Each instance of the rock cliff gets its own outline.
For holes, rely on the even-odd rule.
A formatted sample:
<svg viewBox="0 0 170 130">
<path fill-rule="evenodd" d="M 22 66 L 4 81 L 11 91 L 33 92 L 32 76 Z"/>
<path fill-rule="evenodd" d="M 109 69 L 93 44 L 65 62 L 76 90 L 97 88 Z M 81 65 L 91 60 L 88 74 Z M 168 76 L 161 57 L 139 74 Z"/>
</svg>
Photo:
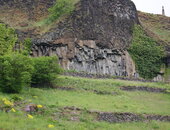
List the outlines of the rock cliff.
<svg viewBox="0 0 170 130">
<path fill-rule="evenodd" d="M 134 4 L 131 0 L 79 0 L 74 11 L 67 17 L 58 23 L 55 24 L 52 29 L 41 36 L 35 31 L 34 26 L 36 22 L 41 20 L 49 15 L 47 9 L 54 4 L 56 0 L 0 0 L 0 20 L 5 23 L 17 29 L 18 34 L 19 38 L 25 37 L 29 37 L 33 38 L 32 53 L 33 56 L 42 56 L 57 55 L 61 64 L 63 68 L 71 70 L 83 71 L 91 73 L 107 74 L 111 75 L 120 76 L 136 76 L 135 66 L 130 56 L 127 51 L 127 47 L 130 45 L 132 37 L 132 28 L 134 24 L 138 24 L 138 18 L 136 8 Z"/>
<path fill-rule="evenodd" d="M 76 6 L 76 10 L 68 17 L 63 21 L 57 24 L 56 27 L 49 32 L 45 34 L 40 38 L 33 41 L 33 46 L 32 48 L 33 52 L 33 56 L 53 55 L 57 55 L 59 58 L 60 64 L 66 69 L 81 71 L 92 73 L 107 74 L 118 76 L 133 76 L 136 74 L 135 70 L 135 66 L 131 58 L 126 50 L 129 45 L 130 45 L 132 37 L 132 28 L 134 24 L 138 24 L 138 20 L 137 13 L 135 6 L 130 0 L 80 0 Z"/>
</svg>

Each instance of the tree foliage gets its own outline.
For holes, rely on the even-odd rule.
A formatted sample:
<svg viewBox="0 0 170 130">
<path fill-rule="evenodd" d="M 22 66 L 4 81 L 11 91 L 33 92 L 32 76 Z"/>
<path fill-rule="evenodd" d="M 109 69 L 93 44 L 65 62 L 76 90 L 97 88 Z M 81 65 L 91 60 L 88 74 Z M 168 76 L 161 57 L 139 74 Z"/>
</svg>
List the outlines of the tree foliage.
<svg viewBox="0 0 170 130">
<path fill-rule="evenodd" d="M 162 63 L 162 59 L 164 56 L 164 51 L 163 47 L 159 46 L 152 38 L 148 37 L 142 29 L 142 27 L 138 25 L 136 25 L 134 26 L 133 35 L 133 40 L 131 45 L 129 49 L 129 51 L 136 64 L 137 69 L 140 76 L 146 79 L 151 79 L 155 77 L 160 71 L 160 70 Z"/>
<path fill-rule="evenodd" d="M 35 70 L 32 76 L 32 84 L 37 86 L 38 85 L 43 87 L 44 86 L 51 86 L 53 82 L 56 78 L 57 74 L 59 74 L 61 71 L 60 66 L 59 68 L 57 57 L 55 56 L 51 57 L 39 57 L 33 58 L 34 66 Z"/>
<path fill-rule="evenodd" d="M 55 80 L 56 76 L 60 71 L 60 69 L 57 61 L 57 57 L 41 57 L 33 58 L 29 57 L 30 52 L 32 43 L 31 44 L 31 39 L 27 39 L 23 42 L 19 44 L 18 48 L 14 50 L 14 47 L 17 40 L 17 35 L 16 35 L 14 30 L 2 24 L 0 24 L 0 90 L 7 93 L 20 93 L 23 88 L 31 85 L 31 83 L 37 85 L 43 85 L 43 86 L 51 84 Z"/>
<path fill-rule="evenodd" d="M 15 33 L 14 29 L 10 28 L 9 28 L 5 25 L 4 24 L 0 24 L 0 55 L 8 54 L 8 53 L 12 52 L 14 46 L 17 40 L 17 35 Z"/>
<path fill-rule="evenodd" d="M 0 88 L 3 92 L 10 93 L 19 93 L 22 89 L 23 87 L 30 86 L 31 80 L 31 76 L 33 71 L 33 67 L 32 63 L 31 58 L 28 57 L 18 53 L 10 53 L 12 54 L 1 56 L 0 57 Z"/>
</svg>

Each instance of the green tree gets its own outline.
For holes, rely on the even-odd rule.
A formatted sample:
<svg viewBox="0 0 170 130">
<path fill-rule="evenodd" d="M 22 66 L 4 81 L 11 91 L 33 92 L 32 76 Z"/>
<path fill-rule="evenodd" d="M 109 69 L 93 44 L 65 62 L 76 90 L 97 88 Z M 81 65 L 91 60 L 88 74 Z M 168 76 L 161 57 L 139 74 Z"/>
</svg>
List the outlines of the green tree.
<svg viewBox="0 0 170 130">
<path fill-rule="evenodd" d="M 17 35 L 15 33 L 14 29 L 10 28 L 9 28 L 5 25 L 4 24 L 0 24 L 0 55 L 2 55 L 6 54 L 11 53 L 17 40 Z"/>
<path fill-rule="evenodd" d="M 31 58 L 18 53 L 10 53 L 12 54 L 1 56 L 0 57 L 0 90 L 7 93 L 18 93 L 24 88 L 22 87 L 30 86 L 31 82 L 31 76 L 33 72 L 33 68 L 34 70 L 32 63 L 33 65 Z"/>
<path fill-rule="evenodd" d="M 33 86 L 37 86 L 38 85 L 43 87 L 44 86 L 50 86 L 52 85 L 54 80 L 55 80 L 57 75 L 61 72 L 61 69 L 58 63 L 58 60 L 56 56 L 52 56 L 54 57 L 38 57 L 32 58 L 34 63 L 34 68 L 35 68 L 34 72 L 32 76 L 32 84 Z"/>
</svg>

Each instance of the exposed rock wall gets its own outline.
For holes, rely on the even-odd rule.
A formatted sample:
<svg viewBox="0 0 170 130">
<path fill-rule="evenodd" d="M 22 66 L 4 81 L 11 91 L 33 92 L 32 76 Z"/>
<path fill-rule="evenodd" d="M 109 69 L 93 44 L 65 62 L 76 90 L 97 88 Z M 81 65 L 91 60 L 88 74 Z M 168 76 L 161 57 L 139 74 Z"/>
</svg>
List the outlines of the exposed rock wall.
<svg viewBox="0 0 170 130">
<path fill-rule="evenodd" d="M 76 38 L 80 40 L 93 40 L 95 41 L 97 46 L 101 48 L 120 49 L 126 49 L 129 45 L 131 42 L 132 36 L 132 32 L 133 34 L 132 28 L 135 23 L 139 23 L 136 8 L 134 4 L 131 0 L 80 0 L 80 2 L 76 5 L 76 9 L 68 18 L 56 25 L 56 28 L 53 29 L 49 32 L 44 35 L 38 42 L 41 42 L 50 41 L 62 38 Z"/>
<path fill-rule="evenodd" d="M 64 39 L 53 42 L 53 44 L 42 43 L 38 45 L 34 43 L 33 50 L 33 56 L 46 56 L 57 55 L 59 58 L 60 63 L 63 67 L 65 69 L 73 70 L 82 71 L 95 74 L 106 74 L 118 76 L 125 76 L 132 77 L 136 76 L 135 66 L 132 60 L 127 51 L 117 50 L 104 48 L 106 49 L 101 49 L 97 47 L 95 41 L 91 40 L 85 40 L 67 39 Z"/>
<path fill-rule="evenodd" d="M 33 56 L 42 56 L 57 55 L 61 64 L 63 68 L 71 70 L 84 71 L 90 73 L 106 74 L 118 76 L 130 76 L 128 77 L 136 76 L 135 66 L 130 56 L 126 50 L 129 45 L 130 45 L 132 37 L 132 28 L 134 24 L 138 24 L 137 12 L 134 4 L 129 0 L 81 0 L 76 6 L 76 10 L 67 18 L 59 23 L 49 32 L 44 35 L 39 39 L 35 39 L 33 42 Z"/>
</svg>

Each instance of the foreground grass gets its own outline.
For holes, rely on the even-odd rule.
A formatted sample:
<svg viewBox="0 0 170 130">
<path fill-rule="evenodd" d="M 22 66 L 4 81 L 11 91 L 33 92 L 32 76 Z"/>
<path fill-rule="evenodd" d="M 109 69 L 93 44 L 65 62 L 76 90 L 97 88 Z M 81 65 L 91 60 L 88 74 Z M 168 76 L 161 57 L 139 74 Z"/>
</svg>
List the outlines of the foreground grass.
<svg viewBox="0 0 170 130">
<path fill-rule="evenodd" d="M 93 122 L 86 120 L 84 120 L 80 122 L 76 122 L 64 120 L 52 121 L 48 120 L 44 117 L 43 116 L 35 117 L 35 119 L 29 120 L 31 119 L 26 119 L 23 115 L 15 114 L 11 114 L 1 113 L 0 120 L 1 121 L 0 125 L 0 129 L 5 130 L 9 129 L 9 130 L 13 129 L 14 130 L 43 130 L 50 129 L 69 130 L 114 130 L 112 129 L 119 130 L 152 130 L 156 129 L 163 130 L 169 130 L 170 126 L 170 123 L 164 122 L 159 122 L 155 121 L 143 123 L 141 122 L 124 123 L 120 123 L 110 124 L 106 122 Z M 55 125 L 55 128 L 49 128 L 47 127 L 49 123 Z"/>
<path fill-rule="evenodd" d="M 66 106 L 73 106 L 81 108 L 85 110 L 95 110 L 109 112 L 130 112 L 143 114 L 145 113 L 149 114 L 153 114 L 170 115 L 170 95 L 168 94 L 153 93 L 143 92 L 128 92 L 122 91 L 118 88 L 123 85 L 144 85 L 150 87 L 154 87 L 169 88 L 169 84 L 155 83 L 149 83 L 126 81 L 107 79 L 104 80 L 100 79 L 91 79 L 62 76 L 58 77 L 56 85 L 76 88 L 76 90 L 68 91 L 53 89 L 26 88 L 22 93 L 17 95 L 24 99 L 24 101 L 30 101 L 26 104 L 34 103 L 32 104 L 40 104 L 44 106 L 44 112 L 40 114 L 36 113 L 32 114 L 34 118 L 32 119 L 28 119 L 25 112 L 22 111 L 24 106 L 20 106 L 15 108 L 17 112 L 13 113 L 11 112 L 7 113 L 0 111 L 0 129 L 15 129 L 19 130 L 30 129 L 49 129 L 47 126 L 52 123 L 55 127 L 54 129 L 83 130 L 95 129 L 99 130 L 105 129 L 109 130 L 114 129 L 119 130 L 141 130 L 145 129 L 148 130 L 157 129 L 166 130 L 170 129 L 170 123 L 166 122 L 157 122 L 159 121 L 146 122 L 118 123 L 110 124 L 106 122 L 100 122 L 93 120 L 85 114 L 82 120 L 78 121 L 71 121 L 65 117 L 60 117 L 59 119 L 58 113 L 60 109 Z M 90 90 L 111 91 L 117 92 L 117 95 L 102 95 L 96 94 L 92 91 L 86 91 L 81 88 L 86 88 Z M 9 99 L 15 95 L 11 94 L 6 94 L 0 93 L 0 99 L 5 97 Z"/>
</svg>

